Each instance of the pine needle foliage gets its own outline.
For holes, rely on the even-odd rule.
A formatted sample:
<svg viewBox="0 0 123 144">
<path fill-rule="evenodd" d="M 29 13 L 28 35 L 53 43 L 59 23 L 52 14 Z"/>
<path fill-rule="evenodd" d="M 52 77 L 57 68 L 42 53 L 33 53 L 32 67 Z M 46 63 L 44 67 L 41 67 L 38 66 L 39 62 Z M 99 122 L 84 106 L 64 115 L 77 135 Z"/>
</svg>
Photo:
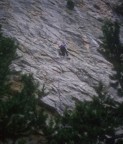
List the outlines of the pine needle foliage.
<svg viewBox="0 0 123 144">
<path fill-rule="evenodd" d="M 8 138 L 12 139 L 16 139 L 22 136 L 30 135 L 28 134 L 33 134 L 34 132 L 39 130 L 45 126 L 46 119 L 47 117 L 44 113 L 43 109 L 40 109 L 36 106 L 38 106 L 38 102 L 36 98 L 35 97 L 36 90 L 36 86 L 32 80 L 32 76 L 28 76 L 24 75 L 23 77 L 22 75 L 22 81 L 24 85 L 22 90 L 20 93 L 16 93 L 16 94 L 10 97 L 9 97 L 5 100 L 0 100 L 0 126 L 1 124 L 0 131 L 0 140 L 4 140 Z"/>
<path fill-rule="evenodd" d="M 10 38 L 3 36 L 3 34 L 1 30 L 1 25 L 0 28 L 0 94 L 4 93 L 2 92 L 6 90 L 5 84 L 7 76 L 8 75 L 10 74 L 9 65 L 10 65 L 12 61 L 15 56 L 17 46 L 14 41 Z"/>
<path fill-rule="evenodd" d="M 71 0 L 67 0 L 67 8 L 71 10 L 75 9 L 74 8 L 74 4 L 75 5 L 73 1 Z"/>
<path fill-rule="evenodd" d="M 104 24 L 102 27 L 103 35 L 102 39 L 103 43 L 102 46 L 103 50 L 100 52 L 104 52 L 103 53 L 106 57 L 106 58 L 112 62 L 113 62 L 117 61 L 115 60 L 120 61 L 121 56 L 123 53 L 123 49 L 121 45 L 119 36 L 120 34 L 120 26 L 118 22 L 117 21 L 113 22 L 110 20 L 106 20 L 105 19 Z"/>
<path fill-rule="evenodd" d="M 27 136 L 34 133 L 39 131 L 40 130 L 44 130 L 46 126 L 46 122 L 47 116 L 44 112 L 43 108 L 39 107 L 38 100 L 36 97 L 39 93 L 42 95 L 45 95 L 44 86 L 42 91 L 40 92 L 37 89 L 38 85 L 35 82 L 32 76 L 33 75 L 26 76 L 28 75 L 20 75 L 20 81 L 18 81 L 22 84 L 22 88 L 21 91 L 13 92 L 12 93 L 11 85 L 8 81 L 8 78 L 11 74 L 9 67 L 12 61 L 15 57 L 16 50 L 17 46 L 14 41 L 10 38 L 3 36 L 3 35 L 0 28 L 0 143 L 3 142 L 5 143 L 7 139 L 9 139 L 13 140 L 13 144 L 18 138 L 25 136 Z"/>
<path fill-rule="evenodd" d="M 111 62 L 114 66 L 113 70 L 117 72 L 112 76 L 110 77 L 113 81 L 113 83 L 111 83 L 111 87 L 112 86 L 117 89 L 118 93 L 119 96 L 123 96 L 123 47 L 120 41 L 120 26 L 118 22 L 117 21 L 113 22 L 110 20 L 106 20 L 104 23 L 103 27 L 102 25 L 103 36 L 102 38 L 103 44 L 101 45 L 102 49 L 100 51 L 105 57 L 107 60 Z"/>
<path fill-rule="evenodd" d="M 113 138 L 115 134 L 115 128 L 121 125 L 123 120 L 118 118 L 121 116 L 123 118 L 121 113 L 118 113 L 119 107 L 120 109 L 119 105 L 122 107 L 119 103 L 115 102 L 106 92 L 106 90 L 102 84 L 101 82 L 98 87 L 95 88 L 96 92 L 97 92 L 98 96 L 94 96 L 91 101 L 86 101 L 78 103 L 76 105 L 75 109 L 72 111 L 65 111 L 64 115 L 62 117 L 58 117 L 55 122 L 51 136 L 48 143 L 53 144 L 65 144 L 63 143 L 72 144 L 93 144 L 97 143 L 99 144 L 103 143 L 108 144 L 104 142 L 106 141 L 110 142 L 115 140 Z M 110 136 L 110 139 L 106 138 Z"/>
<path fill-rule="evenodd" d="M 115 12 L 120 15 L 123 15 L 123 1 L 121 0 L 120 0 L 116 3 L 118 4 L 115 4 L 113 8 L 114 8 Z"/>
</svg>

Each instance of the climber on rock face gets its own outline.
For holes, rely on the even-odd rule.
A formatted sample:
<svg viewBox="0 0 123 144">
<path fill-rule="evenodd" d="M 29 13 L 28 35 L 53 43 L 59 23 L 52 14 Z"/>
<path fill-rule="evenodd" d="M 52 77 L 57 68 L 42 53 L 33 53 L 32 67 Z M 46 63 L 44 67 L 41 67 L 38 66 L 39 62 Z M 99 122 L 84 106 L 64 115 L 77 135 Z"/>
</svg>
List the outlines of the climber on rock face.
<svg viewBox="0 0 123 144">
<path fill-rule="evenodd" d="M 59 44 L 59 49 L 60 47 L 59 54 L 59 55 L 66 56 L 68 56 L 68 52 L 66 48 L 66 44 L 63 42 Z"/>
</svg>

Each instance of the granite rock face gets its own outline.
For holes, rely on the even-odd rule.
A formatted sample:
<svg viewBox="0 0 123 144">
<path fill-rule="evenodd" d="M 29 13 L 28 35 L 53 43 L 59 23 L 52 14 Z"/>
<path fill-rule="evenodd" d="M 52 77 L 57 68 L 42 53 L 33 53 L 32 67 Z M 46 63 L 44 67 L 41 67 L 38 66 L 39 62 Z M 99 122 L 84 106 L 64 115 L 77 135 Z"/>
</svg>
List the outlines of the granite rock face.
<svg viewBox="0 0 123 144">
<path fill-rule="evenodd" d="M 61 112 L 67 107 L 71 108 L 75 105 L 75 101 L 85 99 L 90 100 L 92 96 L 96 94 L 93 86 L 98 84 L 99 81 L 102 81 L 108 87 L 110 81 L 109 76 L 112 72 L 112 65 L 97 51 L 101 42 L 99 38 L 102 34 L 101 29 L 102 23 L 105 18 L 115 19 L 115 16 L 108 1 L 102 0 L 75 0 L 75 7 L 73 11 L 66 9 L 66 0 L 0 0 L 0 22 L 3 26 L 3 30 L 5 34 L 10 36 L 14 38 L 18 41 L 19 47 L 17 51 L 17 59 L 12 62 L 11 69 L 17 71 L 24 73 L 32 73 L 34 77 L 39 83 L 41 88 L 44 83 L 49 93 L 48 95 L 41 99 L 43 103 L 55 109 L 59 112 Z M 58 51 L 59 50 L 58 43 L 60 41 L 65 41 L 69 53 L 69 57 L 65 57 L 59 56 Z M 110 3 L 114 1 L 110 0 Z"/>
</svg>

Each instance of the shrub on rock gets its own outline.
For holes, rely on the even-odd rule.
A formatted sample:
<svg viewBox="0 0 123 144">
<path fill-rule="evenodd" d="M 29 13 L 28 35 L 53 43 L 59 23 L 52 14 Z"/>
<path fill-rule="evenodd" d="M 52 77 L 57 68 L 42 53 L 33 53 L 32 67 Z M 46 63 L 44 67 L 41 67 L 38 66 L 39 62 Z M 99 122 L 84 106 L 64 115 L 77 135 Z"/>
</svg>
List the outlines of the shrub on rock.
<svg viewBox="0 0 123 144">
<path fill-rule="evenodd" d="M 74 8 L 74 2 L 71 0 L 67 0 L 67 8 L 71 10 L 75 9 Z"/>
</svg>

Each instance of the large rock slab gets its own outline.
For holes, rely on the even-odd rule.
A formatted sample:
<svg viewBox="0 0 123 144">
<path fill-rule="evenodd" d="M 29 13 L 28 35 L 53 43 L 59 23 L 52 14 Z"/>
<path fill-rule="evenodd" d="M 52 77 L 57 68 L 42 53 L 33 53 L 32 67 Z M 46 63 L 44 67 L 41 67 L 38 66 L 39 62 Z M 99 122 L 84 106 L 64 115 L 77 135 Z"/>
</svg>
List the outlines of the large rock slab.
<svg viewBox="0 0 123 144">
<path fill-rule="evenodd" d="M 73 11 L 66 9 L 66 0 L 18 0 L 0 0 L 0 22 L 3 26 L 3 30 L 5 34 L 15 38 L 19 43 L 19 47 L 17 51 L 17 59 L 13 61 L 10 69 L 24 73 L 33 73 L 34 77 L 39 83 L 41 88 L 44 83 L 49 93 L 48 95 L 41 99 L 42 102 L 51 107 L 56 109 L 58 112 L 62 112 L 66 107 L 72 108 L 74 105 L 76 100 L 83 100 L 85 99 L 90 100 L 92 96 L 96 94 L 93 86 L 98 84 L 99 81 L 102 81 L 108 87 L 110 81 L 109 76 L 112 72 L 112 65 L 104 59 L 102 55 L 97 51 L 100 42 L 99 38 L 102 34 L 101 30 L 102 22 L 105 18 L 113 18 L 114 16 L 112 10 L 109 6 L 105 1 L 97 0 L 93 0 L 90 4 L 90 0 L 77 0 L 75 3 L 75 8 Z M 69 59 L 66 57 L 60 57 L 58 54 L 58 42 L 63 40 L 66 42 L 69 53 Z"/>
</svg>

